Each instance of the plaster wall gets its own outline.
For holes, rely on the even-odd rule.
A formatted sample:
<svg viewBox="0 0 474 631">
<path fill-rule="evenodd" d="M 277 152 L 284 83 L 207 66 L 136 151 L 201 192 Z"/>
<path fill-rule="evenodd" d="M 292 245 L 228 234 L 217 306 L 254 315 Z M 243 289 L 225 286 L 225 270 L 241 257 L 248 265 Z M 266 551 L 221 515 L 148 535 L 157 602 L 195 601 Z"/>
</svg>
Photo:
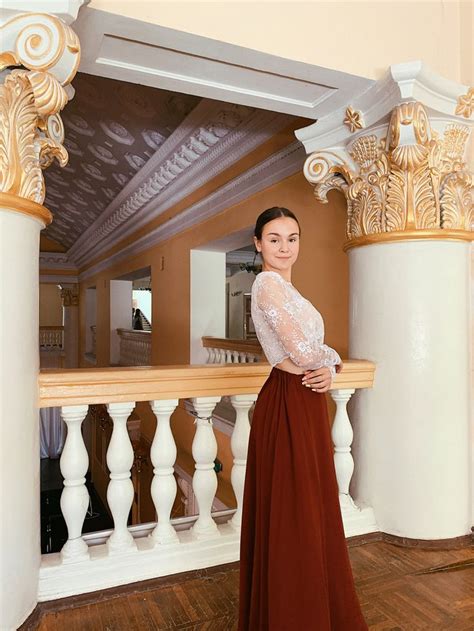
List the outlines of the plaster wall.
<svg viewBox="0 0 474 631">
<path fill-rule="evenodd" d="M 361 1 L 259 2 L 238 1 L 234 2 L 166 2 L 143 0 L 92 0 L 89 7 L 234 44 L 279 56 L 375 79 L 380 78 L 391 64 L 420 59 L 437 72 L 449 79 L 472 85 L 474 60 L 473 47 L 473 4 L 465 1 L 404 1 L 365 2 Z"/>
</svg>

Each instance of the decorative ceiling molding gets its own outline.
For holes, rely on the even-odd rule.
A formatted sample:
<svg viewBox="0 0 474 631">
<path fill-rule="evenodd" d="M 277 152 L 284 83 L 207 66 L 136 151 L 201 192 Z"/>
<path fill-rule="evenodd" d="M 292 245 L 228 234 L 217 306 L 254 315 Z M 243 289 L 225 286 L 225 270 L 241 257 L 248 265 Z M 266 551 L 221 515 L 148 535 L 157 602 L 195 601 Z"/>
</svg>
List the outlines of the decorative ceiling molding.
<svg viewBox="0 0 474 631">
<path fill-rule="evenodd" d="M 436 74 L 419 60 L 391 66 L 385 77 L 350 100 L 351 109 L 359 114 L 359 119 L 363 120 L 365 128 L 373 128 L 377 125 L 384 126 L 388 123 L 393 109 L 403 101 L 420 101 L 426 107 L 432 121 L 432 114 L 441 113 L 455 118 L 460 98 L 468 93 L 468 87 L 446 79 Z M 336 147 L 347 143 L 366 133 L 362 128 L 351 128 L 345 124 L 348 102 L 320 119 L 314 124 L 296 131 L 296 136 L 304 145 L 308 154 L 329 146 Z"/>
<path fill-rule="evenodd" d="M 70 262 L 69 258 L 67 253 L 40 252 L 39 258 L 39 262 L 40 268 L 57 269 L 69 269 L 77 271 L 78 269 L 76 265 Z"/>
<path fill-rule="evenodd" d="M 181 124 L 186 123 L 187 116 L 201 102 L 198 97 L 177 94 L 144 86 L 135 86 L 119 81 L 78 74 L 74 82 L 76 94 L 63 117 L 66 131 L 65 146 L 69 153 L 69 164 L 63 169 L 53 165 L 46 173 L 46 207 L 54 213 L 54 220 L 44 233 L 67 248 L 72 247 L 98 218 Z"/>
<path fill-rule="evenodd" d="M 156 245 L 195 225 L 200 223 L 262 190 L 302 170 L 305 158 L 305 152 L 300 142 L 294 142 L 240 175 L 202 200 L 186 209 L 185 211 L 113 255 L 82 272 L 79 277 L 82 281 L 102 271 L 124 259 Z"/>
<path fill-rule="evenodd" d="M 290 123 L 291 117 L 235 105 L 202 101 L 175 132 L 165 142 L 149 161 L 112 202 L 106 210 L 78 240 L 68 252 L 71 260 L 82 266 L 119 242 L 166 211 L 274 135 Z"/>
<path fill-rule="evenodd" d="M 80 14 L 76 26 L 84 50 L 80 70 L 86 73 L 128 81 L 133 83 L 157 87 L 182 93 L 315 119 L 341 106 L 373 82 L 366 78 L 272 55 L 107 12 L 86 7 Z"/>
<path fill-rule="evenodd" d="M 56 274 L 58 275 L 44 274 L 40 273 L 39 278 L 39 283 L 52 284 L 71 284 L 80 282 L 78 276 L 66 275 Z"/>
</svg>

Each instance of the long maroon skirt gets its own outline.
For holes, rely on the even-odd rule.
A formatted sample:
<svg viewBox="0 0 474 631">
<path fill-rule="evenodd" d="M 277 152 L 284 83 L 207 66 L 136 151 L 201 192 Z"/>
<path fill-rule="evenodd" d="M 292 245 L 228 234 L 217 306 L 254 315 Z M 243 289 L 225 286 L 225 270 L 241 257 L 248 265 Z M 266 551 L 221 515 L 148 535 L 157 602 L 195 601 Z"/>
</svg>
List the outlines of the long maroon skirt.
<svg viewBox="0 0 474 631">
<path fill-rule="evenodd" d="M 342 523 L 325 395 L 316 393 L 301 384 L 302 375 L 295 375 L 273 368 L 257 399 L 250 432 L 244 492 L 240 552 L 240 574 L 239 631 L 367 631 L 356 593 Z"/>
</svg>

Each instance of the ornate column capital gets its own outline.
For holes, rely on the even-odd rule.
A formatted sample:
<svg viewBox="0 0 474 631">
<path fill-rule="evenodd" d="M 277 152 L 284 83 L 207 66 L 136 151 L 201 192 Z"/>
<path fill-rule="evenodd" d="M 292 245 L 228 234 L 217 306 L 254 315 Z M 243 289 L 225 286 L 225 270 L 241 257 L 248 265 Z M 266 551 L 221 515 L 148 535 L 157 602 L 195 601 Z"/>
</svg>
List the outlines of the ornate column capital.
<svg viewBox="0 0 474 631">
<path fill-rule="evenodd" d="M 63 167 L 67 163 L 68 155 L 62 143 L 64 139 L 64 128 L 59 113 L 74 93 L 70 84 L 77 71 L 80 59 L 80 45 L 78 37 L 70 27 L 57 16 L 44 13 L 25 13 L 15 14 L 8 6 L 3 8 L 0 17 L 0 194 L 0 203 L 10 209 L 11 195 L 19 198 L 12 209 L 32 215 L 44 223 L 51 222 L 51 215 L 42 205 L 45 193 L 42 169 L 46 168 L 56 158 Z M 31 201 L 42 207 L 35 215 Z M 78 1 L 59 4 L 78 5 Z"/>
<path fill-rule="evenodd" d="M 375 242 L 429 238 L 472 240 L 474 236 L 474 200 L 473 177 L 467 156 L 469 139 L 474 123 L 474 90 L 445 80 L 431 73 L 418 62 L 390 67 L 389 75 L 356 98 L 352 104 L 325 117 L 309 127 L 297 131 L 296 135 L 311 153 L 305 163 L 304 172 L 319 201 L 326 202 L 328 190 L 339 189 L 345 194 L 348 209 L 346 249 Z"/>
<path fill-rule="evenodd" d="M 62 303 L 63 307 L 79 306 L 79 294 L 78 285 L 75 283 L 70 285 L 61 285 L 61 295 Z"/>
</svg>

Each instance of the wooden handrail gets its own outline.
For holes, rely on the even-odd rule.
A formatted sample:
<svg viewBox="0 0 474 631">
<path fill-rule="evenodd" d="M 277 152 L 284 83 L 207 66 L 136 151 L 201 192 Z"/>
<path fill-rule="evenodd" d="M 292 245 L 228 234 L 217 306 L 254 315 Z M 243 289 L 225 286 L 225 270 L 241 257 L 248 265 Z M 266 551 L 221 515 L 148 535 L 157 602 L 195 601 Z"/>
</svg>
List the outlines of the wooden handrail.
<svg viewBox="0 0 474 631">
<path fill-rule="evenodd" d="M 70 369 L 72 370 L 44 370 L 39 373 L 39 407 L 66 406 L 71 405 L 164 399 L 258 393 L 271 370 L 270 364 L 265 363 L 252 364 L 222 364 L 140 367 Z M 369 388 L 373 385 L 375 366 L 372 362 L 360 360 L 345 360 L 343 372 L 337 375 L 330 389 L 355 388 Z"/>
<path fill-rule="evenodd" d="M 58 326 L 50 325 L 43 325 L 39 326 L 39 328 L 40 331 L 55 330 L 60 331 L 64 331 L 64 326 L 62 325 L 56 325 Z"/>
<path fill-rule="evenodd" d="M 263 353 L 260 343 L 255 339 L 240 339 L 220 338 L 207 336 L 201 338 L 203 347 L 206 348 L 215 348 L 234 351 L 252 353 L 257 355 Z"/>
</svg>

